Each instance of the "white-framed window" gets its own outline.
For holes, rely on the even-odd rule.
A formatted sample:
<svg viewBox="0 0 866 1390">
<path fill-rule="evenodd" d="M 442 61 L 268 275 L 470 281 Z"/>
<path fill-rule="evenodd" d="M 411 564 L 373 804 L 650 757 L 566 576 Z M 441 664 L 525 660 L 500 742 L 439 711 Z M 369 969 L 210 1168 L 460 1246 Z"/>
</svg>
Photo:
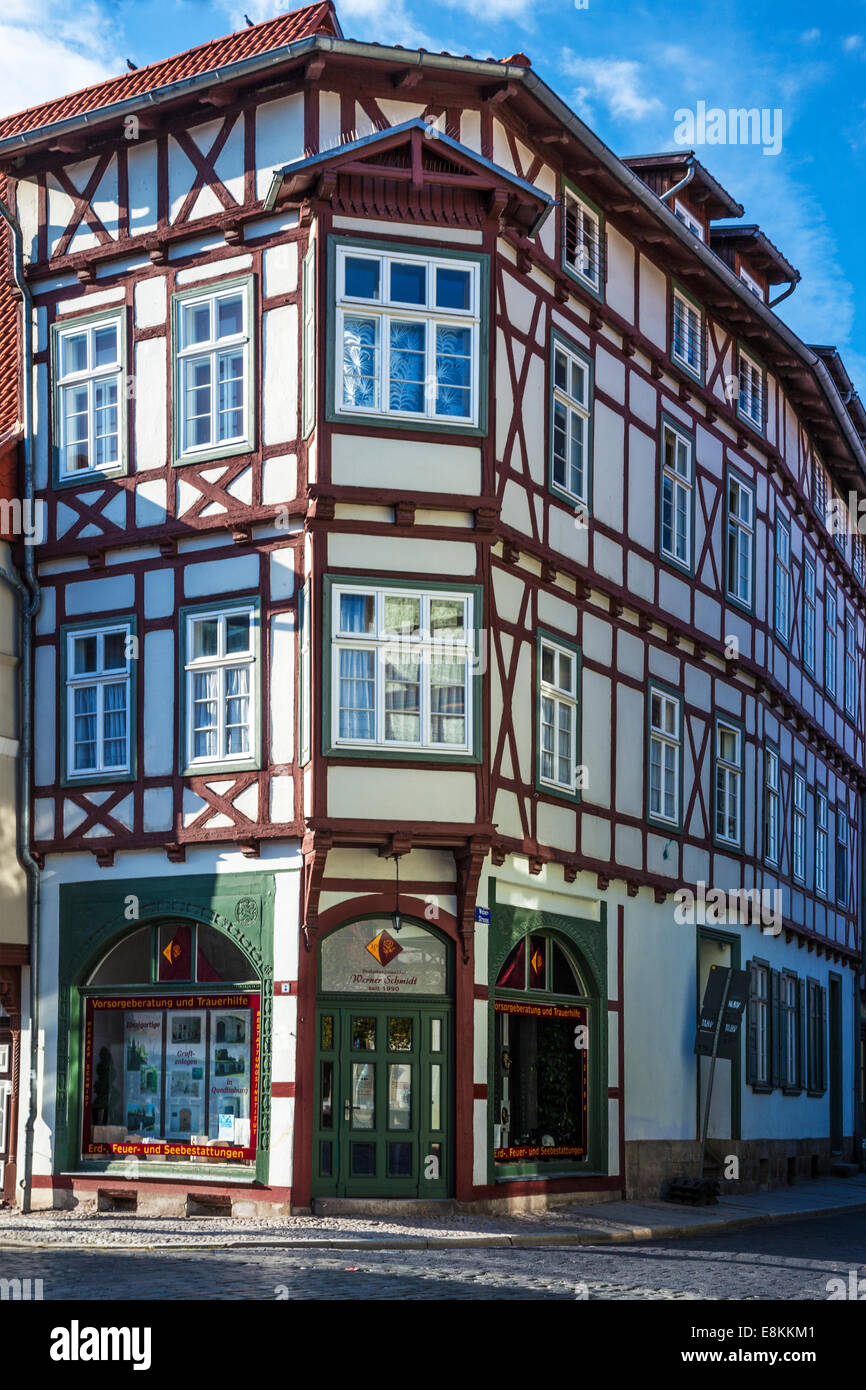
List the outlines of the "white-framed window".
<svg viewBox="0 0 866 1390">
<path fill-rule="evenodd" d="M 303 262 L 302 283 L 302 344 L 303 352 L 302 425 L 304 438 L 310 433 L 315 423 L 316 395 L 316 242 L 312 239 Z"/>
<path fill-rule="evenodd" d="M 789 1087 L 796 1087 L 798 1083 L 800 1050 L 799 1045 L 799 1014 L 798 981 L 795 975 L 783 972 L 780 981 L 780 1001 L 782 1016 L 782 1033 L 784 1049 L 784 1075 L 783 1084 Z"/>
<path fill-rule="evenodd" d="M 657 688 L 650 688 L 649 808 L 650 818 L 674 825 L 679 825 L 680 813 L 681 708 L 680 699 Z"/>
<path fill-rule="evenodd" d="M 728 474 L 727 536 L 727 595 L 744 606 L 751 607 L 754 541 L 754 491 L 736 474 Z"/>
<path fill-rule="evenodd" d="M 835 592 L 828 588 L 825 595 L 824 685 L 826 693 L 835 700 L 837 691 L 837 601 Z"/>
<path fill-rule="evenodd" d="M 858 582 L 862 586 L 866 577 L 866 566 L 864 566 L 864 550 L 863 537 L 855 532 L 852 539 L 852 562 L 854 575 Z"/>
<path fill-rule="evenodd" d="M 750 965 L 750 990 L 749 1007 L 751 1012 L 750 1023 L 750 1030 L 754 1043 L 754 1053 L 750 1055 L 751 1073 L 749 1079 L 752 1085 L 769 1086 L 770 1076 L 769 1058 L 770 1054 L 770 1017 L 769 982 L 770 974 L 768 966 L 752 961 Z"/>
<path fill-rule="evenodd" d="M 765 750 L 764 767 L 764 856 L 767 863 L 777 867 L 780 860 L 780 772 L 779 753 L 768 746 Z"/>
<path fill-rule="evenodd" d="M 129 621 L 91 628 L 68 631 L 66 635 L 66 701 L 67 775 L 68 779 L 123 775 L 131 771 L 131 627 Z"/>
<path fill-rule="evenodd" d="M 445 590 L 427 592 L 342 583 L 332 585 L 332 631 L 331 730 L 333 746 L 400 748 L 464 754 L 472 753 L 474 600 L 471 594 Z"/>
<path fill-rule="evenodd" d="M 786 643 L 790 641 L 791 597 L 791 549 L 790 532 L 787 522 L 777 516 L 775 532 L 774 587 L 774 629 L 776 636 Z"/>
<path fill-rule="evenodd" d="M 763 302 L 765 298 L 764 290 L 757 280 L 747 271 L 741 267 L 739 273 L 739 278 L 743 283 L 757 298 Z"/>
<path fill-rule="evenodd" d="M 815 891 L 824 896 L 827 896 L 828 834 L 828 800 L 826 792 L 819 789 L 816 793 L 815 869 Z"/>
<path fill-rule="evenodd" d="M 738 401 L 739 413 L 759 429 L 763 429 L 764 417 L 764 401 L 763 372 L 759 365 L 746 353 L 741 348 L 739 352 Z"/>
<path fill-rule="evenodd" d="M 661 532 L 661 554 L 684 568 L 691 568 L 692 558 L 693 448 L 691 439 L 666 421 L 662 428 Z"/>
<path fill-rule="evenodd" d="M 857 696 L 856 663 L 856 625 L 854 617 L 849 612 L 845 619 L 845 646 L 844 689 L 845 711 L 852 720 L 856 720 L 858 703 Z"/>
<path fill-rule="evenodd" d="M 684 366 L 694 375 L 701 375 L 703 367 L 703 322 L 701 312 L 689 299 L 678 290 L 673 291 L 673 318 L 672 355 L 674 360 Z"/>
<path fill-rule="evenodd" d="M 803 660 L 806 667 L 812 674 L 816 674 L 816 626 L 817 610 L 816 587 L 816 572 L 814 564 L 809 558 L 805 558 L 803 569 Z"/>
<path fill-rule="evenodd" d="M 578 659 L 576 653 L 546 638 L 541 638 L 539 646 L 540 669 L 539 674 L 539 779 L 541 783 L 563 791 L 574 792 L 578 785 L 577 741 L 578 735 Z"/>
<path fill-rule="evenodd" d="M 831 505 L 828 514 L 828 523 L 835 545 L 843 556 L 847 556 L 847 540 L 851 527 L 850 518 L 847 506 L 837 491 L 833 489 Z"/>
<path fill-rule="evenodd" d="M 739 845 L 741 837 L 742 795 L 742 765 L 743 761 L 742 732 L 739 727 L 720 719 L 716 723 L 715 798 L 715 832 L 718 839 L 733 845 Z"/>
<path fill-rule="evenodd" d="M 72 322 L 55 329 L 55 367 L 57 394 L 58 477 L 60 481 L 118 469 L 123 461 L 122 344 L 122 321 L 117 315 L 86 322 Z"/>
<path fill-rule="evenodd" d="M 552 346 L 553 363 L 551 439 L 551 456 L 552 482 L 556 487 L 584 505 L 588 504 L 590 413 L 590 368 L 587 359 L 556 337 Z"/>
<path fill-rule="evenodd" d="M 827 505 L 827 476 L 822 463 L 817 454 L 813 454 L 813 499 L 815 511 L 821 523 L 829 528 L 830 522 Z"/>
<path fill-rule="evenodd" d="M 186 698 L 186 760 L 189 768 L 214 764 L 249 763 L 256 755 L 256 683 L 258 611 L 254 603 L 221 608 L 201 609 L 186 614 L 185 661 Z"/>
<path fill-rule="evenodd" d="M 704 229 L 700 222 L 685 205 L 681 200 L 676 199 L 674 203 L 674 212 L 676 217 L 687 227 L 690 232 L 700 240 L 704 242 Z"/>
<path fill-rule="evenodd" d="M 807 822 L 806 807 L 807 788 L 805 773 L 795 770 L 793 778 L 793 816 L 792 839 L 792 866 L 794 878 L 800 882 L 805 882 L 806 874 L 806 826 Z"/>
<path fill-rule="evenodd" d="M 849 826 L 847 814 L 841 807 L 837 807 L 836 818 L 836 847 L 835 880 L 836 902 L 845 908 L 848 904 L 849 892 L 849 875 L 848 871 L 849 857 Z"/>
<path fill-rule="evenodd" d="M 335 406 L 336 412 L 477 426 L 479 411 L 480 344 L 480 263 L 475 260 L 368 249 L 361 245 L 338 246 L 336 262 L 336 336 Z"/>
<path fill-rule="evenodd" d="M 602 280 L 602 244 L 601 221 L 597 212 L 571 189 L 567 187 L 564 192 L 563 213 L 564 262 L 568 269 L 597 293 L 601 291 Z"/>
<path fill-rule="evenodd" d="M 223 449 L 233 450 L 251 443 L 250 394 L 250 295 L 248 283 L 235 283 L 184 294 L 175 299 L 177 363 L 177 455 L 184 459 Z"/>
</svg>

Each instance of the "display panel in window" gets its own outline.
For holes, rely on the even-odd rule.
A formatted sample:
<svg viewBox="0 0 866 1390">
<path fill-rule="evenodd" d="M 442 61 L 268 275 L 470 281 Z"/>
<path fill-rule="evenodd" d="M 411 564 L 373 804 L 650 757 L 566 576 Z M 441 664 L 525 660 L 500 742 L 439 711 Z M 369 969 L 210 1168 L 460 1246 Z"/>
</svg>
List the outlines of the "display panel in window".
<svg viewBox="0 0 866 1390">
<path fill-rule="evenodd" d="M 383 415 L 402 419 L 476 426 L 479 421 L 480 340 L 481 313 L 480 263 L 473 261 L 340 246 L 337 251 L 336 272 L 337 335 L 334 409 L 339 414 Z"/>
</svg>

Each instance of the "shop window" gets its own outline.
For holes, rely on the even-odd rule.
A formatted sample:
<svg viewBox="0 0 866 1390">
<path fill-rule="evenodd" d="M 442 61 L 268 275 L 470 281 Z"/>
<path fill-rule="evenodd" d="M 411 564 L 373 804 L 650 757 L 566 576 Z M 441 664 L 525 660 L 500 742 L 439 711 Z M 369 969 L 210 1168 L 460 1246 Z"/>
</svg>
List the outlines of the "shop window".
<svg viewBox="0 0 866 1390">
<path fill-rule="evenodd" d="M 568 949 L 547 933 L 533 933 L 516 944 L 499 973 L 494 1001 L 495 1053 L 494 1157 L 497 1165 L 564 1165 L 585 1159 L 587 1152 L 587 1095 L 588 1011 L 585 985 Z"/>
<path fill-rule="evenodd" d="M 174 921 L 141 928 L 113 947 L 92 973 L 85 1002 L 83 1156 L 89 1158 L 142 1156 L 168 1160 L 248 1163 L 255 1159 L 259 1057 L 259 995 L 239 985 L 254 974 L 240 948 L 216 929 L 200 923 Z"/>
</svg>

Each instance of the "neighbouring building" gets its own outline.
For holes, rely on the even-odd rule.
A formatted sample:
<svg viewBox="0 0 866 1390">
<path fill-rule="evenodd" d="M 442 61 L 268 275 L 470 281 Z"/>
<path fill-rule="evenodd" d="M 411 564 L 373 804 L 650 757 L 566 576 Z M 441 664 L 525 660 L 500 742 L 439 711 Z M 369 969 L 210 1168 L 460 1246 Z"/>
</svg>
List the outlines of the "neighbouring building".
<svg viewBox="0 0 866 1390">
<path fill-rule="evenodd" d="M 135 1204 L 138 1211 L 275 1211 L 364 1198 L 531 1204 L 659 1193 L 666 1178 L 695 1171 L 705 1068 L 692 1053 L 699 1000 L 713 964 L 746 969 L 750 994 L 739 1056 L 719 1065 L 710 1128 L 712 1171 L 733 1154 L 745 1188 L 823 1173 L 853 1156 L 857 1118 L 865 606 L 862 538 L 832 521 L 866 492 L 864 420 L 836 352 L 804 345 L 771 307 L 799 276 L 759 227 L 728 223 L 744 211 L 690 152 L 618 160 L 536 75 L 522 53 L 497 63 L 343 40 L 334 7 L 321 2 L 0 122 L 0 163 L 23 237 L 33 364 L 35 493 L 45 506 L 34 651 L 32 851 L 41 868 L 37 1095 L 32 1161 L 34 1205 Z M 721 916 L 700 906 L 715 889 L 736 897 Z"/>
</svg>

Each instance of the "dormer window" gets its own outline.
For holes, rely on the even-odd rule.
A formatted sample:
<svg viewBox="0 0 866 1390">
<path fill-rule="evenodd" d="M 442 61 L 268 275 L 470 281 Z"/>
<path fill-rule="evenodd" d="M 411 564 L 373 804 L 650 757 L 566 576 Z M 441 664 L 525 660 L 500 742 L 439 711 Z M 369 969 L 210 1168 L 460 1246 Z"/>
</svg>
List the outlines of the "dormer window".
<svg viewBox="0 0 866 1390">
<path fill-rule="evenodd" d="M 765 294 L 763 288 L 755 278 L 745 269 L 742 266 L 739 271 L 739 277 L 742 282 L 761 302 L 765 302 Z"/>
<path fill-rule="evenodd" d="M 704 229 L 701 223 L 688 208 L 684 203 L 677 199 L 674 203 L 674 211 L 675 215 L 688 229 L 692 234 L 696 236 L 699 240 L 704 241 Z"/>
</svg>

